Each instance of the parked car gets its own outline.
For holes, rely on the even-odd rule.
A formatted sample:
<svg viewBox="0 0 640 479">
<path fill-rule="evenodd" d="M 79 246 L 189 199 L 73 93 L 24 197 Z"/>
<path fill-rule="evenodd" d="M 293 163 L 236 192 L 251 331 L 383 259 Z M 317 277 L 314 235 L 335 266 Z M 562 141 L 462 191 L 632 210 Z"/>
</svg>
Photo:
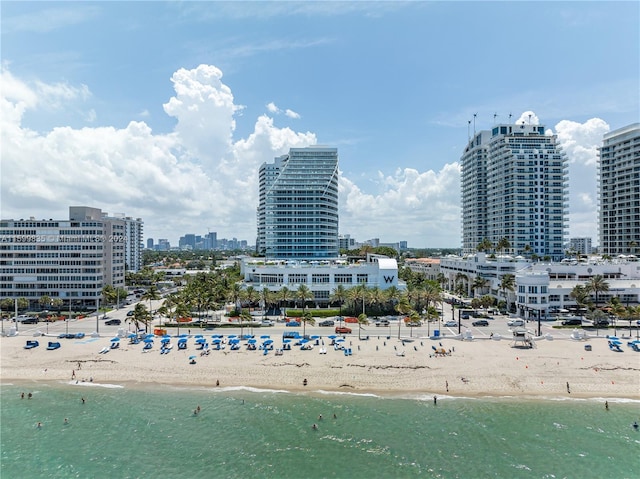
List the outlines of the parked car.
<svg viewBox="0 0 640 479">
<path fill-rule="evenodd" d="M 597 319 L 593 321 L 593 325 L 596 327 L 602 327 L 604 328 L 609 326 L 610 322 L 606 319 Z"/>
<path fill-rule="evenodd" d="M 132 310 L 128 311 L 126 315 L 129 317 L 136 315 L 134 314 L 136 313 Z"/>
<path fill-rule="evenodd" d="M 274 326 L 274 322 L 270 320 L 262 320 L 261 322 L 261 326 L 265 327 L 269 327 Z"/>
<path fill-rule="evenodd" d="M 357 324 L 358 322 L 358 318 L 354 317 L 346 317 L 344 320 L 345 323 L 352 323 Z"/>
<path fill-rule="evenodd" d="M 573 318 L 571 319 L 567 319 L 563 320 L 561 324 L 564 326 L 581 326 L 582 324 L 582 320 L 579 318 Z"/>
<path fill-rule="evenodd" d="M 421 322 L 420 322 L 410 321 L 412 322 L 408 322 L 405 324 L 409 327 L 417 327 L 421 326 Z"/>
<path fill-rule="evenodd" d="M 110 325 L 108 326 L 115 325 L 119 325 L 121 324 L 121 320 L 119 319 L 111 319 L 107 321 L 106 320 L 105 325 Z"/>
<path fill-rule="evenodd" d="M 375 324 L 376 327 L 387 327 L 391 324 L 390 323 L 388 320 L 384 319 L 382 320 L 376 321 Z"/>
<path fill-rule="evenodd" d="M 300 326 L 300 322 L 296 321 L 290 321 L 285 324 L 286 327 L 298 327 Z"/>
<path fill-rule="evenodd" d="M 471 316 L 467 313 L 462 313 L 461 315 L 461 319 L 469 319 L 470 317 Z"/>
<path fill-rule="evenodd" d="M 459 322 L 451 320 L 453 321 L 448 321 L 444 324 L 446 328 L 447 327 L 457 327 Z"/>
<path fill-rule="evenodd" d="M 349 334 L 353 331 L 349 328 L 344 326 L 337 326 L 335 329 L 335 333 L 340 334 Z"/>
<path fill-rule="evenodd" d="M 472 325 L 475 326 L 487 326 L 489 325 L 488 321 L 483 319 L 484 320 L 478 320 L 473 322 Z"/>
<path fill-rule="evenodd" d="M 334 320 L 324 320 L 320 322 L 319 321 L 319 326 L 324 327 L 329 327 L 334 326 L 335 322 Z"/>
<path fill-rule="evenodd" d="M 525 321 L 521 319 L 512 319 L 507 322 L 508 327 L 509 326 L 515 326 L 520 327 L 525 325 Z"/>
<path fill-rule="evenodd" d="M 16 318 L 16 321 L 21 323 L 24 324 L 37 324 L 39 321 L 38 317 L 34 316 L 27 316 L 21 315 Z"/>
</svg>

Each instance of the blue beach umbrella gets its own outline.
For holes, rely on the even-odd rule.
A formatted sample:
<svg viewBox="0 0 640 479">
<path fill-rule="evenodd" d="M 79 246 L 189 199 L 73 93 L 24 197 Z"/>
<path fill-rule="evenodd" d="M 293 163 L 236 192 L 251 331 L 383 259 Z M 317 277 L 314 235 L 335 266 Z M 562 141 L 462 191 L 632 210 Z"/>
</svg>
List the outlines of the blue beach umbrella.
<svg viewBox="0 0 640 479">
<path fill-rule="evenodd" d="M 116 337 L 115 337 L 110 340 L 113 342 L 121 341 L 120 340 L 120 338 Z"/>
<path fill-rule="evenodd" d="M 195 359 L 196 359 L 196 356 L 194 355 L 190 356 L 189 357 L 190 360 Z"/>
<path fill-rule="evenodd" d="M 289 339 L 285 339 L 284 338 L 283 343 L 289 343 L 292 341 Z"/>
<path fill-rule="evenodd" d="M 195 340 L 195 343 L 201 344 L 199 343 L 205 343 L 206 341 L 206 339 L 204 338 L 199 338 Z"/>
<path fill-rule="evenodd" d="M 212 343 L 215 344 L 219 344 L 221 343 L 221 339 L 217 338 L 216 338 L 212 340 Z"/>
<path fill-rule="evenodd" d="M 134 338 L 138 336 L 134 333 L 130 333 L 128 336 L 128 338 Z"/>
<path fill-rule="evenodd" d="M 267 339 L 271 337 L 268 335 L 263 335 L 259 337 L 262 339 Z"/>
<path fill-rule="evenodd" d="M 273 342 L 273 340 L 272 339 L 268 339 L 264 341 L 263 344 L 268 345 L 268 344 L 272 344 Z"/>
<path fill-rule="evenodd" d="M 329 335 L 328 338 L 330 339 L 334 339 L 338 337 L 337 335 Z"/>
<path fill-rule="evenodd" d="M 153 343 L 153 339 L 151 338 L 145 338 L 143 341 L 146 343 Z"/>
<path fill-rule="evenodd" d="M 258 341 L 255 339 L 249 339 L 248 342 L 250 344 L 254 344 Z"/>
</svg>

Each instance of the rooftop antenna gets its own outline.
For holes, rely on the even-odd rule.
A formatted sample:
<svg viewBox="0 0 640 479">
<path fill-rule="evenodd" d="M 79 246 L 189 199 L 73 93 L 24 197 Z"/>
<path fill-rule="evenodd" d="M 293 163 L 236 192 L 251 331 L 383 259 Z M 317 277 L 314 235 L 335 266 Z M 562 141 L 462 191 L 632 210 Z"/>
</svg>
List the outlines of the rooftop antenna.
<svg viewBox="0 0 640 479">
<path fill-rule="evenodd" d="M 496 114 L 498 113 L 494 113 L 493 118 L 494 116 L 494 124 L 496 123 L 496 119 L 498 115 Z"/>
<path fill-rule="evenodd" d="M 474 137 L 476 133 L 476 127 L 475 122 L 477 115 L 477 113 L 474 113 L 473 118 L 473 125 Z"/>
<path fill-rule="evenodd" d="M 509 124 L 511 121 L 512 115 L 513 114 L 509 113 Z"/>
<path fill-rule="evenodd" d="M 468 120 L 468 138 L 469 142 L 471 138 L 470 134 L 470 130 L 471 120 Z"/>
<path fill-rule="evenodd" d="M 529 126 L 531 123 L 531 116 L 533 115 L 529 114 L 528 116 L 529 122 Z"/>
</svg>

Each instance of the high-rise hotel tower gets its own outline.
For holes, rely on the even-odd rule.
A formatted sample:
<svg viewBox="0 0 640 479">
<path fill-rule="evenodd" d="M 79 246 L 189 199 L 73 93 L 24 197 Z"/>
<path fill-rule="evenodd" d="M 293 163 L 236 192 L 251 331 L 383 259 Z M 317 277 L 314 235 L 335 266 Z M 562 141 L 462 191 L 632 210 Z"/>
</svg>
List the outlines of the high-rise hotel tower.
<svg viewBox="0 0 640 479">
<path fill-rule="evenodd" d="M 567 226 L 568 188 L 568 164 L 555 135 L 545 133 L 544 126 L 527 124 L 499 124 L 488 130 L 475 133 L 469 142 L 461 158 L 462 170 L 461 186 L 462 192 L 462 247 L 465 254 L 475 253 L 479 244 L 486 238 L 496 247 L 501 238 L 506 238 L 511 246 L 501 253 L 516 255 L 527 253 L 559 259 L 564 256 L 564 246 Z"/>
<path fill-rule="evenodd" d="M 258 234 L 257 239 L 257 252 L 267 258 L 313 260 L 335 258 L 339 256 L 338 229 L 338 154 L 336 148 L 314 146 L 303 148 L 291 148 L 288 154 L 275 158 L 274 163 L 264 163 L 259 170 L 259 203 L 257 213 Z"/>
<path fill-rule="evenodd" d="M 609 255 L 636 254 L 640 249 L 640 123 L 636 123 L 611 132 L 605 135 L 599 153 L 599 228 L 601 253 Z"/>
</svg>

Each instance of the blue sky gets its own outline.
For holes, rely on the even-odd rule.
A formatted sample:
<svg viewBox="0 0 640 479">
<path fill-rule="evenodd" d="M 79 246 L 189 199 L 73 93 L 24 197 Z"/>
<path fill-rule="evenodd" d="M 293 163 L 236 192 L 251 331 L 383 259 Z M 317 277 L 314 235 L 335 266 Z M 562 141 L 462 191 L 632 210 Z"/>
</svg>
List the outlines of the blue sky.
<svg viewBox="0 0 640 479">
<path fill-rule="evenodd" d="M 468 122 L 476 113 L 476 130 L 487 129 L 497 122 L 515 121 L 524 113 L 559 135 L 570 163 L 570 236 L 597 236 L 596 151 L 605 132 L 639 121 L 640 9 L 638 2 L 166 2 L 1 2 L 2 109 L 2 218 L 41 217 L 66 218 L 68 206 L 81 204 L 143 218 L 147 237 L 177 239 L 181 234 L 217 231 L 219 236 L 255 240 L 256 168 L 291 148 L 317 143 L 338 147 L 340 158 L 340 232 L 362 240 L 376 237 L 385 242 L 407 240 L 412 247 L 460 246 L 459 159 L 467 140 Z"/>
</svg>

